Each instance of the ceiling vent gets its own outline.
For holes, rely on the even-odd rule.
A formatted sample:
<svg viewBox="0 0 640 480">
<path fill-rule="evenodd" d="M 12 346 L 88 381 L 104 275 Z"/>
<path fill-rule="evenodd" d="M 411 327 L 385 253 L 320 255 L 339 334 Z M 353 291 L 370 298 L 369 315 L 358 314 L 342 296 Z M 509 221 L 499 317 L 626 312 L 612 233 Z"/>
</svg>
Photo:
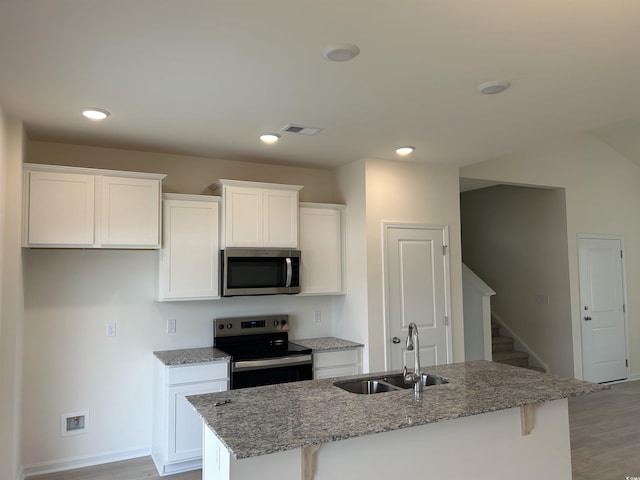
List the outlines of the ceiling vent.
<svg viewBox="0 0 640 480">
<path fill-rule="evenodd" d="M 311 136 L 316 134 L 323 129 L 290 124 L 285 125 L 280 131 L 285 132 Z"/>
</svg>

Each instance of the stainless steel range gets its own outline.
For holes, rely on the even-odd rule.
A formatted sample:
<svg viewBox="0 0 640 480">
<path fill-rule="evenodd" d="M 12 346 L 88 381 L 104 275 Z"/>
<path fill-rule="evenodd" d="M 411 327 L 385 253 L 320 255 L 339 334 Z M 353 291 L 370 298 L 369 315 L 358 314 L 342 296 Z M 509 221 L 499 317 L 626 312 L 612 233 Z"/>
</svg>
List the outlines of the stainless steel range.
<svg viewBox="0 0 640 480">
<path fill-rule="evenodd" d="M 310 349 L 288 341 L 289 320 L 287 315 L 220 318 L 214 320 L 214 347 L 231 355 L 231 375 L 230 388 L 234 389 L 312 379 L 312 353 Z"/>
</svg>

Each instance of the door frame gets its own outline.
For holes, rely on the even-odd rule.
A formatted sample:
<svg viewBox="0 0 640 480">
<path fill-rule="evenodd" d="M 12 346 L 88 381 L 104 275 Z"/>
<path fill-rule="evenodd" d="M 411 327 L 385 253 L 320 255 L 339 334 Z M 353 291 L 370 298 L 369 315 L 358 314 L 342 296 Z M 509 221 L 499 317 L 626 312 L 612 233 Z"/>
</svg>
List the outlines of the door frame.
<svg viewBox="0 0 640 480">
<path fill-rule="evenodd" d="M 385 370 L 389 370 L 391 363 L 391 352 L 389 347 L 390 337 L 390 317 L 387 284 L 388 261 L 387 254 L 387 231 L 391 228 L 398 228 L 422 230 L 436 230 L 442 232 L 443 245 L 445 246 L 443 258 L 444 264 L 444 284 L 445 300 L 444 305 L 445 315 L 448 320 L 445 326 L 447 355 L 446 356 L 447 363 L 451 363 L 453 358 L 452 325 L 451 311 L 450 264 L 449 229 L 449 225 L 427 224 L 384 221 L 381 224 L 382 236 L 382 295 L 384 322 L 384 356 Z"/>
<path fill-rule="evenodd" d="M 619 240 L 622 253 L 621 270 L 622 268 L 622 290 L 624 306 L 623 315 L 626 354 L 627 360 L 625 367 L 626 371 L 626 379 L 630 380 L 630 366 L 629 361 L 630 347 L 629 343 L 628 306 L 626 266 L 626 254 L 624 236 L 615 234 L 595 234 L 577 233 L 577 249 L 576 247 L 578 274 L 577 278 L 578 282 L 578 293 L 577 324 L 578 328 L 581 368 L 581 376 L 583 380 L 585 376 L 583 338 L 582 303 L 582 285 L 580 285 L 581 274 L 580 269 L 580 241 L 592 239 L 595 240 Z"/>
</svg>

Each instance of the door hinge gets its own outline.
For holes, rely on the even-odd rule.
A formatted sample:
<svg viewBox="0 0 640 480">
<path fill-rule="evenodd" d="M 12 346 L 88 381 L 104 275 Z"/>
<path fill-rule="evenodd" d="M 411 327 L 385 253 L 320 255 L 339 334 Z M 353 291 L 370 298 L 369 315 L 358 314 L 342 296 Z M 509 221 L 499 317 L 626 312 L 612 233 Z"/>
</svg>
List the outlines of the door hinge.
<svg viewBox="0 0 640 480">
<path fill-rule="evenodd" d="M 448 316 L 444 316 L 444 322 L 443 320 L 444 326 L 448 326 L 449 325 L 449 321 Z"/>
<path fill-rule="evenodd" d="M 623 256 L 623 252 L 624 251 L 620 250 L 620 257 L 622 260 Z"/>
<path fill-rule="evenodd" d="M 443 245 L 442 247 L 442 251 L 443 255 L 446 255 L 448 247 L 447 245 Z"/>
<path fill-rule="evenodd" d="M 623 313 L 626 313 L 626 304 L 623 304 L 622 308 L 623 306 Z"/>
<path fill-rule="evenodd" d="M 628 359 L 625 359 L 625 363 L 627 368 L 629 367 L 629 364 Z"/>
</svg>

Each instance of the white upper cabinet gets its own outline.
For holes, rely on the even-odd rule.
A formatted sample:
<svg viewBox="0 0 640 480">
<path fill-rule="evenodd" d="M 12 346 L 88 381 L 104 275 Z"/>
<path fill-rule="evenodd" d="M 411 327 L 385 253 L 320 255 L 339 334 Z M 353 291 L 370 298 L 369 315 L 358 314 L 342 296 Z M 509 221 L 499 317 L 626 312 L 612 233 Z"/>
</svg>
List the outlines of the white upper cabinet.
<svg viewBox="0 0 640 480">
<path fill-rule="evenodd" d="M 163 194 L 163 244 L 160 252 L 158 300 L 198 300 L 219 298 L 219 197 L 198 195 Z"/>
<path fill-rule="evenodd" d="M 160 247 L 160 206 L 161 182 L 165 175 L 32 164 L 24 164 L 23 247 L 62 248 L 123 248 L 134 249 L 141 248 L 152 249 Z"/>
<path fill-rule="evenodd" d="M 221 180 L 211 187 L 215 193 L 223 197 L 222 242 L 222 248 L 231 247 L 298 248 L 298 197 L 300 186 L 228 180 Z"/>
<path fill-rule="evenodd" d="M 95 194 L 95 179 L 93 175 L 48 171 L 25 172 L 25 190 L 28 203 L 28 214 L 25 219 L 26 235 L 23 239 L 28 246 L 49 246 L 92 247 L 94 242 Z"/>
<path fill-rule="evenodd" d="M 160 223 L 159 201 L 161 193 L 161 186 L 160 181 L 153 179 L 110 176 L 101 176 L 101 223 L 99 244 L 106 248 L 133 246 L 153 248 L 158 248 L 160 241 Z"/>
<path fill-rule="evenodd" d="M 301 203 L 300 208 L 301 289 L 301 294 L 343 294 L 344 216 L 346 206 L 340 205 Z"/>
</svg>

